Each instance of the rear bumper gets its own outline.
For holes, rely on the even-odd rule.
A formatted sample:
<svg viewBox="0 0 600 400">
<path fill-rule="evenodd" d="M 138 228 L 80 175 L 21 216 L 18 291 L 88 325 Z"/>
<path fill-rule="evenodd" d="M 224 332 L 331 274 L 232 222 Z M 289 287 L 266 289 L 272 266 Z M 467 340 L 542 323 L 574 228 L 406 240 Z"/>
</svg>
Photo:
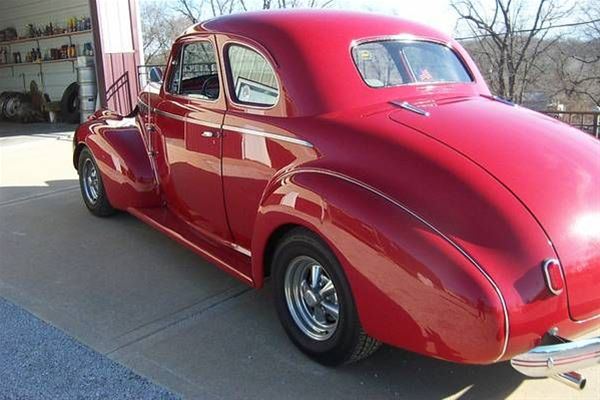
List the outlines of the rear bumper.
<svg viewBox="0 0 600 400">
<path fill-rule="evenodd" d="M 600 364 L 600 337 L 595 338 L 579 340 L 571 342 L 567 341 L 557 344 L 545 345 L 539 346 L 525 353 L 515 356 L 511 361 L 511 365 L 519 372 L 530 377 L 554 377 L 561 374 L 579 370 L 585 368 Z"/>
</svg>

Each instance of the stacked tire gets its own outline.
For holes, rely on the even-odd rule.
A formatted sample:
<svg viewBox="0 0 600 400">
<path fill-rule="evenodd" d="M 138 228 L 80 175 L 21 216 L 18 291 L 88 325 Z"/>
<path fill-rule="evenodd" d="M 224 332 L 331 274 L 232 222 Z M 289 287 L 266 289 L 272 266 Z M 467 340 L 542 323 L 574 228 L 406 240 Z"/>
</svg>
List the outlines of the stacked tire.
<svg viewBox="0 0 600 400">
<path fill-rule="evenodd" d="M 26 101 L 26 95 L 22 93 L 16 92 L 11 92 L 7 91 L 0 94 L 0 119 L 5 120 L 12 121 L 16 121 L 19 119 L 23 102 Z"/>
</svg>

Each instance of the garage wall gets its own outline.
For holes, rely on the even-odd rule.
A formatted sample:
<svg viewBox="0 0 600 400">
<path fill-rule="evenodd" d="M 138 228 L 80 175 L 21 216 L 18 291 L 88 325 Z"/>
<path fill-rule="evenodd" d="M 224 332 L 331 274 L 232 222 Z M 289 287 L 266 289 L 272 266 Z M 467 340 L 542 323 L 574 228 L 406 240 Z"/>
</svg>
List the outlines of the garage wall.
<svg viewBox="0 0 600 400">
<path fill-rule="evenodd" d="M 0 30 L 10 26 L 15 27 L 19 35 L 24 35 L 27 24 L 31 23 L 44 26 L 50 22 L 65 27 L 69 17 L 90 17 L 90 11 L 88 0 L 0 0 Z M 60 99 L 64 90 L 69 83 L 76 81 L 76 73 L 70 61 L 42 65 L 45 85 L 45 92 L 49 94 L 53 101 Z M 40 75 L 40 65 L 28 65 L 9 68 L 0 66 L 0 92 L 7 90 L 24 91 L 24 82 L 28 90 L 30 81 L 34 80 L 41 89 L 42 81 Z M 43 56 L 46 48 L 56 48 L 68 43 L 68 37 L 48 39 L 40 40 L 40 49 Z M 72 42 L 76 45 L 78 52 L 82 51 L 84 43 L 93 41 L 92 33 L 72 36 Z M 11 52 L 20 51 L 24 62 L 26 52 L 37 46 L 35 42 L 12 45 Z"/>
</svg>

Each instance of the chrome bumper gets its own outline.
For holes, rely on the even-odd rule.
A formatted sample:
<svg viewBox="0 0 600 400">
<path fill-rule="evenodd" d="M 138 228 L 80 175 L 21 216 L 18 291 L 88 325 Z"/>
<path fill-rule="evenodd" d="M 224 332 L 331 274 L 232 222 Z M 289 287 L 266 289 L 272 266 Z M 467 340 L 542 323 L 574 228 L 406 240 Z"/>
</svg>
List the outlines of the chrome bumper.
<svg viewBox="0 0 600 400">
<path fill-rule="evenodd" d="M 519 372 L 530 377 L 552 377 L 578 389 L 583 389 L 586 382 L 584 377 L 574 371 L 600 364 L 600 337 L 570 342 L 560 338 L 556 337 L 555 338 L 564 342 L 562 343 L 539 346 L 526 353 L 521 354 L 515 357 L 511 361 L 511 365 Z"/>
</svg>

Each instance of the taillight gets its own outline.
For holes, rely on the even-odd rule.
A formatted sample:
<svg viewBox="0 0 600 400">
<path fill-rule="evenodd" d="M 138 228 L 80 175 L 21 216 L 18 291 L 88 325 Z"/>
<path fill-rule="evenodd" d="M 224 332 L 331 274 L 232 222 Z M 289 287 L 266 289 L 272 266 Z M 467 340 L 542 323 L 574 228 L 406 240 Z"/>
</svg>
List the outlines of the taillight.
<svg viewBox="0 0 600 400">
<path fill-rule="evenodd" d="M 561 267 L 559 261 L 555 259 L 549 259 L 543 262 L 543 271 L 547 287 L 553 295 L 560 295 L 564 289 L 564 280 Z"/>
</svg>

